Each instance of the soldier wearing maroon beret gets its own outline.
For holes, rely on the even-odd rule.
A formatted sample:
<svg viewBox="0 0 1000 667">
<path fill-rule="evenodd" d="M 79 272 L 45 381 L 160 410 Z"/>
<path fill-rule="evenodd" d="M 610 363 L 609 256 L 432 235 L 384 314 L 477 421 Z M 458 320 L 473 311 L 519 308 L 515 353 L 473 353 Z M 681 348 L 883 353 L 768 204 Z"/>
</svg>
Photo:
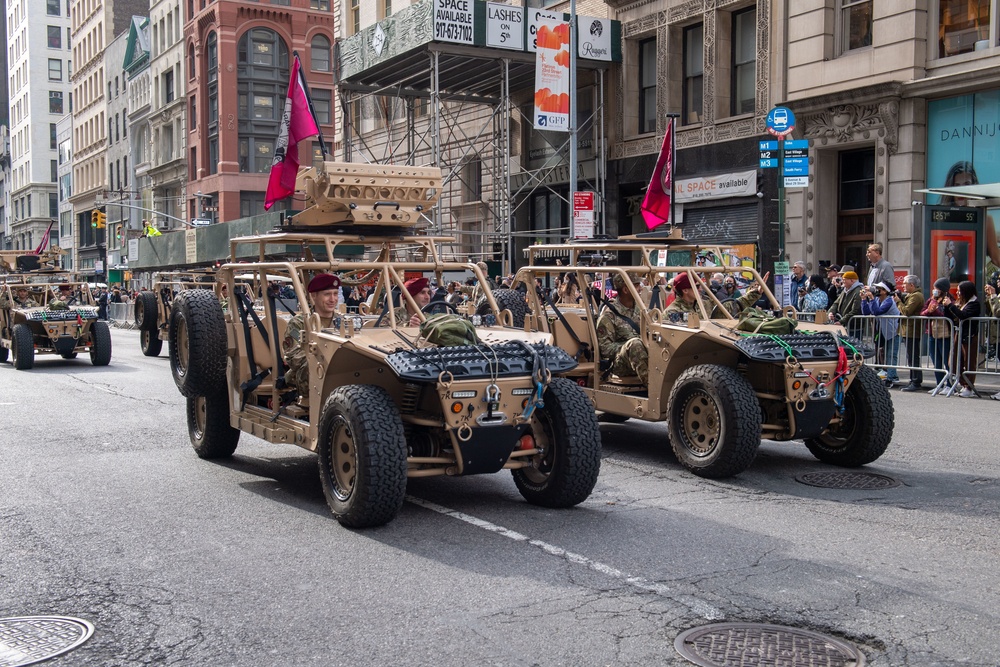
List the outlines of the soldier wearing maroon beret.
<svg viewBox="0 0 1000 667">
<path fill-rule="evenodd" d="M 404 286 L 407 291 L 414 299 L 418 307 L 418 311 L 412 311 L 404 298 L 400 298 L 403 304 L 393 312 L 397 323 L 402 326 L 419 326 L 422 320 L 420 310 L 428 304 L 431 298 L 430 281 L 425 277 L 411 279 L 405 282 Z"/>
<path fill-rule="evenodd" d="M 288 367 L 285 377 L 288 384 L 298 389 L 300 396 L 308 398 L 309 375 L 305 349 L 303 345 L 305 314 L 300 312 L 289 321 L 282 346 L 284 360 Z M 324 273 L 316 276 L 308 283 L 307 290 L 313 313 L 319 314 L 321 328 L 336 327 L 335 317 L 339 300 L 340 278 L 335 275 Z"/>
</svg>

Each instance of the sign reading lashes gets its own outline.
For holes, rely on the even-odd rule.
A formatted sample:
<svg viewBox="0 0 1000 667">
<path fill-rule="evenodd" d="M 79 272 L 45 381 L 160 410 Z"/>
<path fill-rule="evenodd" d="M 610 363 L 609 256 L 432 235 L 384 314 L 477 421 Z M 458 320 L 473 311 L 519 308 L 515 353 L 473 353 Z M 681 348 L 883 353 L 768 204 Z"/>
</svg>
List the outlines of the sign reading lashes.
<svg viewBox="0 0 1000 667">
<path fill-rule="evenodd" d="M 440 41 L 474 44 L 474 17 L 473 0 L 434 0 L 433 10 L 434 30 L 434 39 Z"/>
</svg>

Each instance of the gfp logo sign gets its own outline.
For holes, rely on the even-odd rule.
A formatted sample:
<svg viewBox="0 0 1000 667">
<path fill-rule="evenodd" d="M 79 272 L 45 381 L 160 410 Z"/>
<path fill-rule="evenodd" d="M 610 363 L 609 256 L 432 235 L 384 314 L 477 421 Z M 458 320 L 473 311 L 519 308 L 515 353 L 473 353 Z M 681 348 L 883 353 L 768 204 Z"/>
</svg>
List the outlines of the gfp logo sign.
<svg viewBox="0 0 1000 667">
<path fill-rule="evenodd" d="M 795 122 L 795 117 L 792 111 L 785 107 L 776 107 L 771 109 L 767 117 L 766 122 L 767 131 L 771 134 L 777 137 L 782 138 L 789 134 L 794 130 Z"/>
</svg>

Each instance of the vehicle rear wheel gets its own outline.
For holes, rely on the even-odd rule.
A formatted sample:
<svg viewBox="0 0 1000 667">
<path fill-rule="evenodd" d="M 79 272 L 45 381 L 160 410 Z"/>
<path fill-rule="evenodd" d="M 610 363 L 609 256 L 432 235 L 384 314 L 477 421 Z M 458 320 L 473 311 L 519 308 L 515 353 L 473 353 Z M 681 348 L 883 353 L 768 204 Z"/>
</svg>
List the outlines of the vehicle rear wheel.
<svg viewBox="0 0 1000 667">
<path fill-rule="evenodd" d="M 140 344 L 142 352 L 145 356 L 154 357 L 158 356 L 161 351 L 163 341 L 160 339 L 158 330 L 142 330 L 140 333 Z"/>
<path fill-rule="evenodd" d="M 806 447 L 819 460 L 830 464 L 847 467 L 856 467 L 875 461 L 884 453 L 890 443 L 894 428 L 894 407 L 888 390 L 879 379 L 874 369 L 868 366 L 863 366 L 844 396 L 844 412 L 839 423 L 835 424 L 823 435 L 805 440 Z"/>
<path fill-rule="evenodd" d="M 228 458 L 236 451 L 241 432 L 230 425 L 230 414 L 228 397 L 223 393 L 219 395 L 190 397 L 186 399 L 187 424 L 191 443 L 198 457 L 205 459 Z"/>
<path fill-rule="evenodd" d="M 179 390 L 184 397 L 207 396 L 223 393 L 226 387 L 226 361 L 227 339 L 222 308 L 214 292 L 209 290 L 198 289 L 181 291 L 172 304 L 168 333 L 169 355 L 172 375 Z"/>
<path fill-rule="evenodd" d="M 348 385 L 337 388 L 326 400 L 320 417 L 318 447 L 320 478 L 325 497 L 335 518 L 344 526 L 359 528 L 383 525 L 391 521 L 400 511 L 405 497 L 407 464 L 407 447 L 401 418 L 392 398 L 383 388 L 369 385 Z"/>
<path fill-rule="evenodd" d="M 492 291 L 494 297 L 500 310 L 508 310 L 512 313 L 513 326 L 519 328 L 523 327 L 526 315 L 530 312 L 524 294 L 516 290 L 508 289 L 497 289 Z M 476 314 L 481 316 L 492 314 L 488 299 L 484 301 L 477 306 Z"/>
<path fill-rule="evenodd" d="M 92 339 L 90 349 L 90 358 L 94 366 L 105 366 L 110 363 L 112 354 L 112 340 L 109 326 L 106 322 L 98 320 L 91 323 L 91 335 Z"/>
<path fill-rule="evenodd" d="M 671 447 L 681 464 L 696 475 L 708 478 L 722 478 L 736 475 L 750 466 L 760 445 L 761 433 L 761 410 L 753 388 L 745 378 L 732 368 L 705 364 L 689 368 L 682 373 L 671 389 L 668 406 L 668 431 Z"/>
<path fill-rule="evenodd" d="M 138 293 L 134 306 L 134 315 L 136 324 L 140 331 L 153 331 L 157 328 L 158 312 L 158 299 L 156 293 L 147 291 Z"/>
<path fill-rule="evenodd" d="M 15 369 L 20 370 L 27 370 L 33 368 L 34 358 L 34 346 L 32 333 L 29 326 L 23 323 L 19 323 L 14 326 L 12 333 L 12 342 L 13 364 Z"/>
<path fill-rule="evenodd" d="M 593 404 L 575 383 L 565 378 L 556 378 L 551 381 L 543 396 L 544 406 L 536 409 L 531 419 L 530 434 L 539 453 L 531 459 L 531 466 L 512 470 L 514 482 L 522 496 L 531 504 L 554 508 L 572 507 L 586 500 L 596 484 L 601 464 L 601 436 Z"/>
</svg>

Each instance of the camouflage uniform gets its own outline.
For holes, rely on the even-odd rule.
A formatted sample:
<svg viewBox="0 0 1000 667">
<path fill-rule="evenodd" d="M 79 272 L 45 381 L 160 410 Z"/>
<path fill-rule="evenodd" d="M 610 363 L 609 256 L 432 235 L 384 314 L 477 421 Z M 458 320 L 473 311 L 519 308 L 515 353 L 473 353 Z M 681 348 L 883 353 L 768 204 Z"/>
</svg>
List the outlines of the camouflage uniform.
<svg viewBox="0 0 1000 667">
<path fill-rule="evenodd" d="M 646 383 L 648 379 L 648 351 L 632 326 L 605 306 L 600 313 L 597 326 L 598 343 L 601 357 L 612 361 L 611 372 L 618 376 L 637 375 L 642 383 Z M 632 309 L 626 308 L 617 297 L 610 304 L 623 316 L 629 318 L 638 325 L 642 316 L 642 307 L 636 303 Z"/>
<path fill-rule="evenodd" d="M 411 316 L 405 305 L 399 307 L 394 310 L 394 315 L 398 326 L 409 326 L 409 323 Z"/>
<path fill-rule="evenodd" d="M 6 309 L 11 307 L 30 308 L 35 308 L 40 305 L 32 298 L 30 294 L 23 300 L 18 300 L 16 296 L 12 300 L 8 299 L 7 293 L 6 289 L 2 292 L 0 292 L 0 308 Z"/>
<path fill-rule="evenodd" d="M 303 335 L 305 316 L 301 313 L 296 315 L 289 320 L 284 338 L 282 342 L 283 358 L 288 368 L 285 374 L 285 379 L 287 384 L 297 389 L 301 397 L 309 397 L 309 373 L 306 354 L 303 344 Z M 334 325 L 335 318 L 321 320 L 321 328 L 328 328 Z"/>
<path fill-rule="evenodd" d="M 670 315 L 677 314 L 681 315 L 683 314 L 698 313 L 700 317 L 701 312 L 697 302 L 692 303 L 688 303 L 678 296 L 663 312 L 664 319 L 669 322 L 674 320 Z M 748 290 L 747 293 L 735 300 L 739 307 L 740 311 L 754 304 L 760 298 L 761 292 L 753 290 Z M 712 314 L 714 319 L 721 319 L 725 317 L 725 313 L 721 311 L 708 299 L 705 306 Z"/>
</svg>

